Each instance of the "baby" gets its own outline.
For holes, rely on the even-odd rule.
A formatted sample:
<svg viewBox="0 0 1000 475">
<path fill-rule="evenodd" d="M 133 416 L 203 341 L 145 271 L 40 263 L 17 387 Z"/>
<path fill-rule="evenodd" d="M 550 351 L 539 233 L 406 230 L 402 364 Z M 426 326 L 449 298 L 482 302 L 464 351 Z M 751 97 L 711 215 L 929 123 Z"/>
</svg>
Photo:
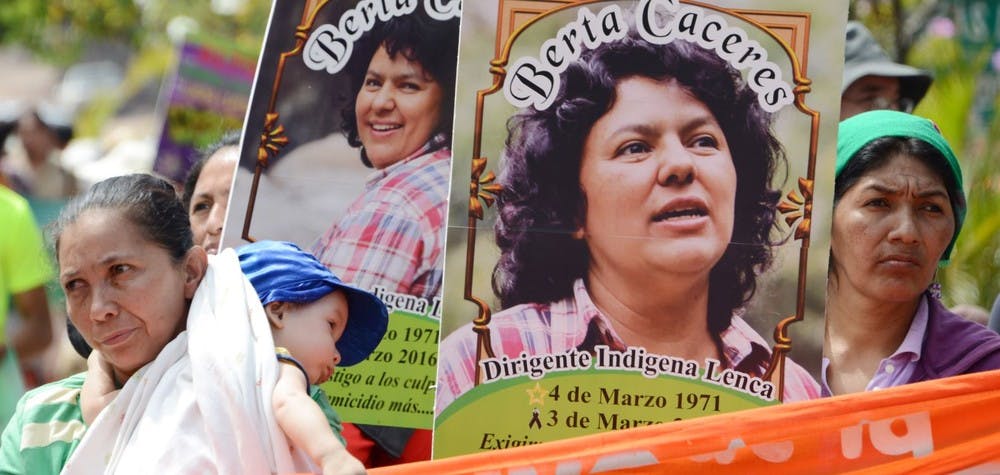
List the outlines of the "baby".
<svg viewBox="0 0 1000 475">
<path fill-rule="evenodd" d="M 336 366 L 349 366 L 364 360 L 377 346 L 386 330 L 387 311 L 382 301 L 372 294 L 344 284 L 314 257 L 290 242 L 260 241 L 237 249 L 241 267 L 256 291 L 270 323 L 279 365 L 279 376 L 272 395 L 272 405 L 277 422 L 293 446 L 302 448 L 325 473 L 364 473 L 364 466 L 348 453 L 344 445 L 339 418 L 329 404 L 326 394 L 316 385 L 330 379 Z M 81 394 L 81 406 L 85 422 L 89 425 L 118 392 L 107 365 L 97 351 L 88 358 L 88 372 Z"/>
</svg>

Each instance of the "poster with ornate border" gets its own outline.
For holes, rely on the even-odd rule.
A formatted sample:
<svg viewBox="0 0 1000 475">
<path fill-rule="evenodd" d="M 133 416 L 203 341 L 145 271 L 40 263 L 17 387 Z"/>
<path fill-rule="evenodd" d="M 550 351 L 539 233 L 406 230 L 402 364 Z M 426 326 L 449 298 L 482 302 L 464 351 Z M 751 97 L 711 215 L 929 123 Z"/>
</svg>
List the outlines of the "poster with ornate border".
<svg viewBox="0 0 1000 475">
<path fill-rule="evenodd" d="M 457 92 L 445 291 L 434 422 L 434 458 L 535 444 L 574 436 L 687 419 L 818 397 L 833 169 L 847 4 L 798 0 L 629 0 L 623 1 L 497 0 L 469 2 L 464 6 Z"/>
<path fill-rule="evenodd" d="M 458 0 L 410 0 L 296 1 L 276 0 L 262 52 L 242 141 L 240 163 L 234 179 L 223 240 L 225 248 L 265 239 L 290 241 L 311 252 L 344 281 L 378 295 L 390 309 L 390 323 L 381 343 L 365 361 L 352 367 L 338 368 L 322 387 L 345 422 L 402 428 L 431 428 L 440 310 L 444 244 L 451 157 L 450 140 L 461 4 Z"/>
</svg>

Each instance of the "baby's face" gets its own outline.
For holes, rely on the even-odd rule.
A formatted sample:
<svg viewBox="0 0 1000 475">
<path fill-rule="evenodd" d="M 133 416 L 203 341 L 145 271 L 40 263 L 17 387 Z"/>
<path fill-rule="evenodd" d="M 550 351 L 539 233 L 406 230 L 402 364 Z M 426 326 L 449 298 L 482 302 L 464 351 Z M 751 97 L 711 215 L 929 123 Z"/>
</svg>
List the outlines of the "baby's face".
<svg viewBox="0 0 1000 475">
<path fill-rule="evenodd" d="M 335 291 L 313 302 L 306 304 L 292 304 L 287 306 L 282 319 L 284 325 L 282 329 L 272 328 L 275 345 L 287 348 L 292 356 L 301 363 L 307 372 L 312 384 L 317 384 L 327 381 L 332 375 L 336 366 L 340 361 L 340 355 L 336 347 L 336 343 L 343 333 L 348 319 L 348 304 L 344 291 Z"/>
</svg>

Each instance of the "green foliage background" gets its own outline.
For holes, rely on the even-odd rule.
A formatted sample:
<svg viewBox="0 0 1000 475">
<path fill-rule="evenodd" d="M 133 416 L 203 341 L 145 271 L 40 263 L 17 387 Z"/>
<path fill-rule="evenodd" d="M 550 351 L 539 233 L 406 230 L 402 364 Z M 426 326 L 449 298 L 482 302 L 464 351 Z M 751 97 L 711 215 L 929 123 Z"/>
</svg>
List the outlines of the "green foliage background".
<svg viewBox="0 0 1000 475">
<path fill-rule="evenodd" d="M 945 301 L 950 305 L 966 303 L 990 309 L 1000 290 L 1000 157 L 1000 117 L 996 113 L 999 102 L 997 94 L 1000 77 L 990 58 L 997 54 L 1000 36 L 995 19 L 1000 5 L 994 0 L 851 0 L 852 18 L 863 21 L 898 60 L 933 72 L 935 79 L 927 95 L 913 113 L 934 120 L 955 150 L 962 164 L 969 211 L 950 264 L 939 271 Z M 934 31 L 933 23 L 948 19 L 955 26 L 953 37 Z"/>
<path fill-rule="evenodd" d="M 77 136 L 97 136 L 126 102 L 152 83 L 157 88 L 174 63 L 176 54 L 175 47 L 167 32 L 170 25 L 188 25 L 193 33 L 201 32 L 226 41 L 255 57 L 260 49 L 272 4 L 271 0 L 243 0 L 232 13 L 221 14 L 213 10 L 211 0 L 4 0 L 0 13 L 0 45 L 16 45 L 28 49 L 40 59 L 60 67 L 66 67 L 84 58 L 89 50 L 107 47 L 123 48 L 129 52 L 124 80 L 119 89 L 96 98 L 78 113 L 76 127 Z"/>
</svg>

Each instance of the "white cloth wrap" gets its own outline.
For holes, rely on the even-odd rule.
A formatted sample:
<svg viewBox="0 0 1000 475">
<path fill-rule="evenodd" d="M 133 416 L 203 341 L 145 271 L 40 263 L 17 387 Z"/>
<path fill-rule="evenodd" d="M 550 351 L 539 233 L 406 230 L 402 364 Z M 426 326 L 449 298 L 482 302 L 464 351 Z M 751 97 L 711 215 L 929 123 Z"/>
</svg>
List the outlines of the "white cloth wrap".
<svg viewBox="0 0 1000 475">
<path fill-rule="evenodd" d="M 208 269 L 193 298 L 185 331 L 168 344 L 155 359 L 136 372 L 94 422 L 63 469 L 63 474 L 134 474 L 138 473 L 259 474 L 302 472 L 316 472 L 316 468 L 303 452 L 291 449 L 274 416 L 271 398 L 279 371 L 268 321 L 255 291 L 240 269 L 238 259 L 233 249 L 226 249 L 216 256 L 209 256 Z"/>
</svg>

